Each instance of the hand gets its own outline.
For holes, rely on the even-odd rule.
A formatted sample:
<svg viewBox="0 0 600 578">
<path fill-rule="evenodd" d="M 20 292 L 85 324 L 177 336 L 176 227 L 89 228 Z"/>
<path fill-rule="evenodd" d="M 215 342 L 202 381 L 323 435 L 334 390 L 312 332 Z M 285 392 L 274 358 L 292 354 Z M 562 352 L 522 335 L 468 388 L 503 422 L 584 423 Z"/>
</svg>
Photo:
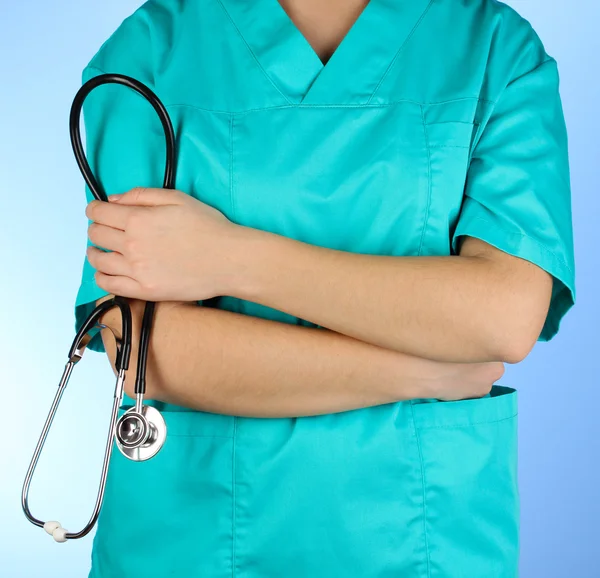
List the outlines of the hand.
<svg viewBox="0 0 600 578">
<path fill-rule="evenodd" d="M 419 397 L 433 398 L 448 401 L 483 397 L 490 392 L 493 384 L 502 377 L 505 371 L 504 362 L 455 363 L 449 362 L 440 362 L 428 360 L 428 368 L 425 373 L 427 385 L 424 392 L 420 392 Z"/>
<path fill-rule="evenodd" d="M 122 195 L 111 196 L 108 203 L 95 200 L 86 205 L 86 215 L 91 221 L 87 234 L 92 243 L 110 251 L 106 252 L 94 247 L 88 247 L 87 254 L 90 264 L 96 269 L 95 280 L 99 287 L 112 294 L 148 301 L 196 301 L 227 294 L 237 270 L 233 257 L 238 248 L 243 227 L 234 224 L 216 209 L 178 190 L 136 187 Z"/>
</svg>

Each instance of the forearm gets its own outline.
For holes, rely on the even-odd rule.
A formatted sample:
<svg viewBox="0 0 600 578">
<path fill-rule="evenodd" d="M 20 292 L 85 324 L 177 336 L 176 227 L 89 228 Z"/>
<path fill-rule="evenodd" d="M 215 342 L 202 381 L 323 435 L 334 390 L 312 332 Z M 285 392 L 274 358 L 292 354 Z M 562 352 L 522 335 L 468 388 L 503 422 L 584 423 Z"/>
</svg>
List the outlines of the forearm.
<svg viewBox="0 0 600 578">
<path fill-rule="evenodd" d="M 278 417 L 325 414 L 412 398 L 434 396 L 433 381 L 435 362 L 381 348 L 328 330 L 302 327 L 190 304 L 157 303 L 150 345 L 146 380 L 149 397 L 199 410 L 235 415 L 263 417 Z M 137 347 L 142 311 L 138 303 L 133 309 L 135 335 L 126 386 L 133 387 L 137 357 Z M 114 340 L 103 330 L 105 347 L 113 365 L 115 358 Z M 102 322 L 120 331 L 117 311 L 106 313 Z"/>
<path fill-rule="evenodd" d="M 519 344 L 531 325 L 531 311 L 541 309 L 526 285 L 527 279 L 521 270 L 517 276 L 510 267 L 477 257 L 447 256 L 432 256 L 404 257 L 358 254 L 332 250 L 299 242 L 288 238 L 250 229 L 245 236 L 244 263 L 238 263 L 241 273 L 235 296 L 253 301 L 288 313 L 343 334 L 386 348 L 435 360 L 469 362 L 500 360 L 511 361 L 507 351 L 512 339 Z M 525 328 L 518 334 L 519 322 Z"/>
</svg>

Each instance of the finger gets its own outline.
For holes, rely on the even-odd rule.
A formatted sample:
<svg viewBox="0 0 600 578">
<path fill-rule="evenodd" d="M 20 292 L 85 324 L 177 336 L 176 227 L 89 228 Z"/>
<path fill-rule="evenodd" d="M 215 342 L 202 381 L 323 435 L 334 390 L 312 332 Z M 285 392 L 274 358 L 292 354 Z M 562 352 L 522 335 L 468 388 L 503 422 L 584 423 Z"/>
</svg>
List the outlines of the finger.
<svg viewBox="0 0 600 578">
<path fill-rule="evenodd" d="M 130 277 L 117 275 L 113 276 L 97 271 L 94 276 L 96 284 L 102 289 L 110 293 L 121 296 L 136 299 L 144 299 L 139 283 Z"/>
<path fill-rule="evenodd" d="M 126 230 L 126 225 L 130 216 L 137 208 L 129 206 L 120 206 L 115 203 L 110 203 L 102 201 L 92 200 L 86 207 L 85 213 L 88 219 L 100 224 L 117 229 Z"/>
<path fill-rule="evenodd" d="M 125 257 L 119 252 L 106 252 L 92 246 L 89 246 L 86 251 L 89 263 L 91 264 L 93 268 L 109 275 L 118 275 L 129 276 L 131 273 L 131 268 L 129 263 Z"/>
<path fill-rule="evenodd" d="M 124 231 L 94 222 L 92 222 L 88 227 L 88 237 L 93 244 L 111 251 L 117 251 L 120 253 L 124 253 L 124 243 L 125 235 Z"/>
<path fill-rule="evenodd" d="M 136 187 L 121 195 L 114 195 L 109 197 L 110 204 L 126 205 L 149 206 L 182 204 L 187 196 L 179 190 L 159 188 Z"/>
</svg>

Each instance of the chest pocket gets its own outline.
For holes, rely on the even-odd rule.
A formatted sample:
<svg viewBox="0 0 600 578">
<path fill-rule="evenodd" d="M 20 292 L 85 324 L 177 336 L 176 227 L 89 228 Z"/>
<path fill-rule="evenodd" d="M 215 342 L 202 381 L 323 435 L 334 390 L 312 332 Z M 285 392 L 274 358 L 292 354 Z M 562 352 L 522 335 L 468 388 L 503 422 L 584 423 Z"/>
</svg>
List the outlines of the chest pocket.
<svg viewBox="0 0 600 578">
<path fill-rule="evenodd" d="M 418 251 L 426 211 L 428 192 L 428 153 L 420 105 L 412 101 L 383 106 L 311 106 L 283 107 L 240 114 L 234 118 L 232 150 L 232 184 L 235 220 L 240 224 L 272 232 L 312 244 L 345 251 L 391 255 L 414 255 Z"/>
<path fill-rule="evenodd" d="M 450 255 L 451 233 L 459 215 L 469 166 L 475 140 L 481 124 L 473 119 L 477 112 L 477 99 L 461 99 L 461 100 L 435 104 L 424 108 L 424 126 L 427 144 L 429 163 L 429 200 L 423 233 L 423 239 L 419 251 L 419 255 Z"/>
</svg>

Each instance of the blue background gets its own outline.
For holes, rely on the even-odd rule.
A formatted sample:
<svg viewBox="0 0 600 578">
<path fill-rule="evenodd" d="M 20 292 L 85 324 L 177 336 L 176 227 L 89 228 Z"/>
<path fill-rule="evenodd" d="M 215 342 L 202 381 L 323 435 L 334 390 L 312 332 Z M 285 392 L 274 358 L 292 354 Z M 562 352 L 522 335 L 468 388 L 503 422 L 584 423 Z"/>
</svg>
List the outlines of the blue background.
<svg viewBox="0 0 600 578">
<path fill-rule="evenodd" d="M 0 171 L 2 194 L 0 205 L 0 362 L 4 414 L 0 426 L 0 576 L 10 578 L 58 575 L 64 578 L 87 577 L 92 535 L 60 545 L 25 520 L 20 505 L 20 491 L 24 475 L 63 368 L 73 335 L 73 308 L 85 252 L 87 224 L 83 181 L 75 163 L 68 135 L 68 113 L 86 63 L 121 22 L 142 3 L 131 0 L 32 0 L 17 2 L 0 0 Z M 600 576 L 598 551 L 600 429 L 597 413 L 599 405 L 600 307 L 598 300 L 600 236 L 600 142 L 597 106 L 600 101 L 598 4 L 589 0 L 546 2 L 542 0 L 513 0 L 509 3 L 531 22 L 559 66 L 563 104 L 569 132 L 575 234 L 577 303 L 563 321 L 558 336 L 548 343 L 538 343 L 530 355 L 518 365 L 508 365 L 500 384 L 519 388 L 520 420 L 520 478 L 522 502 L 522 539 L 521 578 L 591 578 Z M 60 519 L 67 528 L 80 528 L 90 516 L 98 485 L 114 379 L 105 356 L 90 352 L 76 370 L 39 463 L 29 497 L 33 513 L 44 519 Z"/>
</svg>

